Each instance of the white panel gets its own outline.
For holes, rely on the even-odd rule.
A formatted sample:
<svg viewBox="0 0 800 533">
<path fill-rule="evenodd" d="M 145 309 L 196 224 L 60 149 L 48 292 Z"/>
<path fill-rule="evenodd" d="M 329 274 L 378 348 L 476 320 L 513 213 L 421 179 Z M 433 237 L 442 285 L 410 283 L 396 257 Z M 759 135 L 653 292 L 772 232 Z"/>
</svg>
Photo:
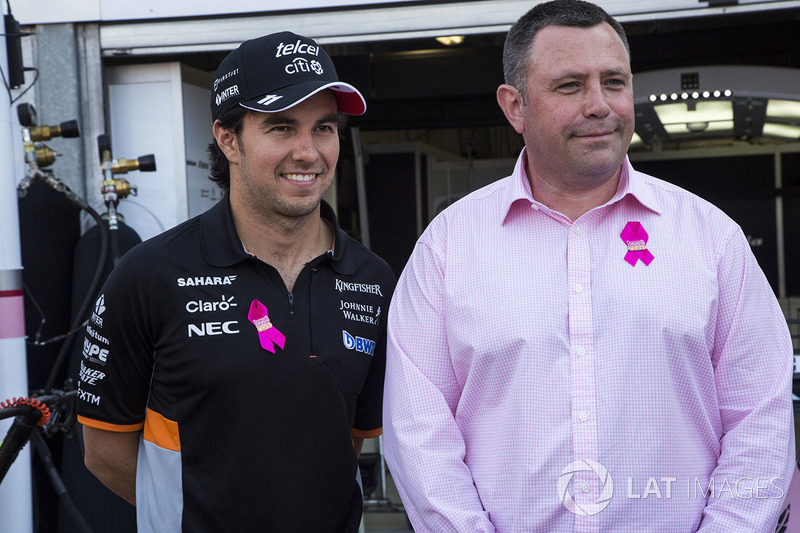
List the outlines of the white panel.
<svg viewBox="0 0 800 533">
<path fill-rule="evenodd" d="M 486 28 L 494 23 L 483 19 L 494 19 L 496 13 L 502 16 L 502 25 L 509 25 L 537 2 L 533 0 L 479 0 L 419 5 L 420 0 L 276 0 L 266 3 L 261 0 L 238 0 L 223 2 L 216 0 L 142 0 L 135 2 L 114 0 L 12 0 L 13 13 L 20 22 L 26 25 L 51 23 L 137 20 L 142 21 L 163 18 L 193 18 L 240 14 L 246 16 L 238 19 L 238 26 L 244 30 L 252 23 L 252 13 L 281 13 L 288 10 L 308 10 L 344 7 L 354 16 L 345 28 L 329 22 L 329 28 L 312 35 L 357 35 L 419 31 L 406 25 L 403 20 L 410 17 L 422 25 L 432 20 L 442 28 Z M 740 0 L 737 6 L 710 8 L 707 2 L 691 0 L 597 0 L 598 4 L 622 21 L 655 18 L 662 18 L 797 7 L 798 2 L 791 0 Z M 305 13 L 288 15 L 300 23 L 306 18 L 326 20 L 332 13 L 328 11 L 323 13 Z M 353 10 L 358 6 L 379 6 L 379 9 Z M 207 35 L 209 21 L 194 20 L 206 28 Z M 378 29 L 387 21 L 393 29 Z M 156 42 L 144 43 L 144 47 L 154 47 Z M 294 23 L 280 29 L 295 28 L 298 24 Z M 385 10 L 390 8 L 394 11 L 390 16 Z M 221 42 L 211 35 L 211 42 Z M 229 42 L 245 40 L 229 38 Z M 201 44 L 196 41 L 187 44 Z"/>
<path fill-rule="evenodd" d="M 361 0 L 272 0 L 266 4 L 263 0 L 238 0 L 234 2 L 204 1 L 190 0 L 172 0 L 168 2 L 153 0 L 140 0 L 136 2 L 128 2 L 117 0 L 102 0 L 102 20 L 119 20 L 176 17 L 200 16 L 268 11 L 273 12 L 278 11 L 356 6 L 366 4 L 413 3 L 421 0 L 375 0 L 368 2 Z"/>
<path fill-rule="evenodd" d="M 134 159 L 147 154 L 155 154 L 157 172 L 131 172 L 116 177 L 123 177 L 138 188 L 138 195 L 120 201 L 119 212 L 125 216 L 125 221 L 145 240 L 187 219 L 185 159 L 183 148 L 183 111 L 181 101 L 180 67 L 177 63 L 115 67 L 110 74 L 109 93 L 110 133 L 114 158 Z"/>
<path fill-rule="evenodd" d="M 30 473 L 30 445 L 26 445 L 16 459 L 0 485 L 0 522 L 2 531 L 25 533 L 33 531 L 32 489 Z M 11 339 L 0 339 L 0 402 L 16 397 L 28 397 L 27 376 L 24 338 L 15 338 Z M 0 442 L 5 437 L 13 422 L 13 418 L 0 419 Z"/>
<path fill-rule="evenodd" d="M 65 22 L 72 22 L 95 21 L 100 20 L 100 0 L 10 0 L 13 15 L 22 24 L 41 24 Z M 5 1 L 3 6 L 5 9 Z"/>
<path fill-rule="evenodd" d="M 216 19 L 211 26 L 208 20 L 198 19 L 116 24 L 101 26 L 101 45 L 105 55 L 171 53 L 208 50 L 230 50 L 244 40 L 289 28 L 293 31 L 313 38 L 322 44 L 337 42 L 356 42 L 438 36 L 444 34 L 472 34 L 506 32 L 509 26 L 537 2 L 530 0 L 481 0 L 470 1 L 406 5 L 393 4 L 338 11 L 265 14 Z M 628 22 L 739 13 L 800 7 L 800 0 L 761 1 L 727 7 L 709 7 L 707 3 L 694 0 L 599 0 L 599 4 L 622 22 Z"/>
<path fill-rule="evenodd" d="M 141 0 L 133 2 L 117 0 L 11 0 L 14 16 L 24 24 L 37 24 L 86 21 L 110 21 L 146 19 L 191 17 L 280 11 L 304 9 L 323 9 L 335 7 L 348 7 L 369 4 L 408 4 L 422 0 L 375 0 L 368 2 L 361 0 L 271 0 L 268 4 L 261 0 L 240 0 L 225 2 L 214 0 Z"/>
<path fill-rule="evenodd" d="M 209 169 L 208 158 L 206 149 L 209 143 L 213 141 L 212 124 L 210 106 L 210 90 L 186 83 L 183 83 L 183 103 L 185 127 L 185 143 L 188 208 L 188 214 L 190 218 L 205 211 L 216 203 L 222 197 L 222 192 L 216 184 L 209 180 Z"/>
<path fill-rule="evenodd" d="M 646 102 L 650 94 L 673 93 L 681 94 L 681 73 L 697 73 L 699 77 L 700 90 L 733 90 L 735 96 L 757 96 L 793 100 L 800 100 L 800 69 L 743 65 L 730 66 L 721 65 L 719 66 L 689 66 L 680 68 L 634 73 L 634 94 L 636 103 Z"/>
</svg>

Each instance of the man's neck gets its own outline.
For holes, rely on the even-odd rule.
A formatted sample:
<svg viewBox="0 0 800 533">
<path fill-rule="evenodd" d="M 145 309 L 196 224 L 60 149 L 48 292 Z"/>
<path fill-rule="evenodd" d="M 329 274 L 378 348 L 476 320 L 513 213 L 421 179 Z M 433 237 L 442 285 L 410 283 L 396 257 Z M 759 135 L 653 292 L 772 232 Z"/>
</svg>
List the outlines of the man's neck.
<svg viewBox="0 0 800 533">
<path fill-rule="evenodd" d="M 580 179 L 576 179 L 571 183 L 563 179 L 553 179 L 545 175 L 538 174 L 526 164 L 526 171 L 534 199 L 551 209 L 565 215 L 573 222 L 589 211 L 608 202 L 615 195 L 618 186 L 621 169 L 609 176 L 603 176 L 587 181 L 583 185 Z"/>
<path fill-rule="evenodd" d="M 245 247 L 260 260 L 273 266 L 278 270 L 288 290 L 291 291 L 296 280 L 306 263 L 332 249 L 334 235 L 332 227 L 322 219 L 318 208 L 315 212 L 305 217 L 267 217 L 256 219 L 252 217 L 233 215 L 237 232 Z"/>
</svg>

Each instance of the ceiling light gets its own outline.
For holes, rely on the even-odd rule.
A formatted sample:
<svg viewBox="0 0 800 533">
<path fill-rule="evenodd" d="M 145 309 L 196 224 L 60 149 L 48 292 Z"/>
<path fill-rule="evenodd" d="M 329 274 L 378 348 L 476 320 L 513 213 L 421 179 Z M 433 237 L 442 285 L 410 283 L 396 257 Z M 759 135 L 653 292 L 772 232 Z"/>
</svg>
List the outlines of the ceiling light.
<svg viewBox="0 0 800 533">
<path fill-rule="evenodd" d="M 444 36 L 436 37 L 436 40 L 440 43 L 446 46 L 449 46 L 461 44 L 465 38 L 463 35 L 455 35 L 451 36 Z"/>
<path fill-rule="evenodd" d="M 763 129 L 763 135 L 768 136 L 786 138 L 796 140 L 800 139 L 800 127 L 781 124 L 769 123 L 765 123 Z"/>
<path fill-rule="evenodd" d="M 796 120 L 800 119 L 800 101 L 771 99 L 768 101 L 766 114 L 768 118 L 791 120 Z"/>
<path fill-rule="evenodd" d="M 695 110 L 690 111 L 686 103 L 680 102 L 653 106 L 659 119 L 663 125 L 705 122 L 729 121 L 733 121 L 733 109 L 731 101 L 701 101 L 696 103 Z"/>
<path fill-rule="evenodd" d="M 704 122 L 694 122 L 663 125 L 668 134 L 674 136 L 695 134 L 700 133 L 715 133 L 727 131 L 732 132 L 734 128 L 734 123 L 731 119 L 730 121 Z"/>
</svg>

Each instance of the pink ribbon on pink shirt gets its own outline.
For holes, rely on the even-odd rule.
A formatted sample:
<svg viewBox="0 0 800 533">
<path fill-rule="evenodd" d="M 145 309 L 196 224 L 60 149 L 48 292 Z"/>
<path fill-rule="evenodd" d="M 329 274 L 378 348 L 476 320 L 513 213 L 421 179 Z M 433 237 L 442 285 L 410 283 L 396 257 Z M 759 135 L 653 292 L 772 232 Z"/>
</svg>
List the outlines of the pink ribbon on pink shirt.
<svg viewBox="0 0 800 533">
<path fill-rule="evenodd" d="M 255 325 L 262 348 L 276 354 L 274 346 L 275 343 L 283 350 L 285 342 L 285 337 L 270 321 L 267 308 L 259 300 L 254 299 L 251 304 L 248 314 L 248 320 Z"/>
<path fill-rule="evenodd" d="M 624 258 L 631 266 L 635 266 L 637 261 L 641 260 L 646 266 L 650 264 L 654 258 L 652 254 L 646 247 L 649 236 L 642 226 L 640 222 L 633 221 L 629 221 L 623 230 L 620 235 L 623 241 L 628 246 L 628 251 Z"/>
</svg>

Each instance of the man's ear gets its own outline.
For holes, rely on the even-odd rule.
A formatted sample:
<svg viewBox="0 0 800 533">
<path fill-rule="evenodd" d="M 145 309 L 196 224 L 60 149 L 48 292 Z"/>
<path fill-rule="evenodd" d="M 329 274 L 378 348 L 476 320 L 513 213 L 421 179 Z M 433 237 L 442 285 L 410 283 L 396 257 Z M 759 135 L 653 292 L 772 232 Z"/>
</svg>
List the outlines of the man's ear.
<svg viewBox="0 0 800 533">
<path fill-rule="evenodd" d="M 221 126 L 218 120 L 213 123 L 213 130 L 214 136 L 219 147 L 226 157 L 231 163 L 239 163 L 239 158 L 240 150 L 238 137 L 232 129 L 226 129 Z"/>
<path fill-rule="evenodd" d="M 503 111 L 508 121 L 519 135 L 524 132 L 524 124 L 522 116 L 522 112 L 523 100 L 521 95 L 515 87 L 507 84 L 501 84 L 497 90 L 497 100 L 499 105 Z"/>
</svg>

